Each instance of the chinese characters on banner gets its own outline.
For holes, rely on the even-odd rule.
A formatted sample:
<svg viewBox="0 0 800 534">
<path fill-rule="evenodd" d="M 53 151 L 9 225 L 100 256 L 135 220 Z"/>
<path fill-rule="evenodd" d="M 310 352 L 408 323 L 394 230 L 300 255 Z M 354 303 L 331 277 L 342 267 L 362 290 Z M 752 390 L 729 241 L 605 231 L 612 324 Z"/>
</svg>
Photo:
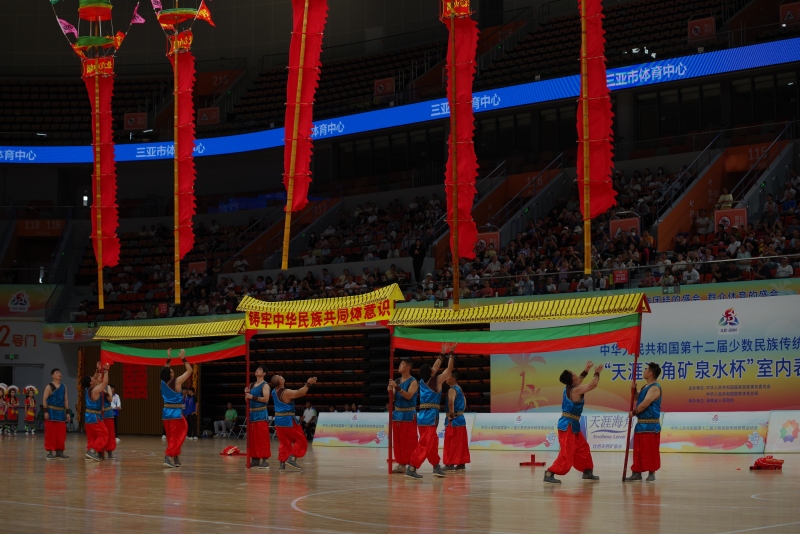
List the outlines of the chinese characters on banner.
<svg viewBox="0 0 800 534">
<path fill-rule="evenodd" d="M 143 365 L 126 364 L 122 364 L 122 393 L 125 399 L 143 399 L 147 398 L 147 390 L 148 376 L 147 367 Z"/>
<path fill-rule="evenodd" d="M 388 321 L 392 316 L 394 309 L 394 300 L 387 299 L 376 303 L 340 308 L 315 311 L 250 311 L 246 312 L 246 329 L 251 330 L 299 330 L 313 328 L 319 328 L 382 321 Z"/>
</svg>

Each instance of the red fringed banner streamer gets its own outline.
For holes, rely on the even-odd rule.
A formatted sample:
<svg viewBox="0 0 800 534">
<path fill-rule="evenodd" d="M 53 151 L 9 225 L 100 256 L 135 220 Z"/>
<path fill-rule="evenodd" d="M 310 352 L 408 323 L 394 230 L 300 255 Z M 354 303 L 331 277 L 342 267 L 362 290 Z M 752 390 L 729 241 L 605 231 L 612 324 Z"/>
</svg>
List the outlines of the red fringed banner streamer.
<svg viewBox="0 0 800 534">
<path fill-rule="evenodd" d="M 611 177 L 612 161 L 612 143 L 613 139 L 611 103 L 607 83 L 604 51 L 606 42 L 602 25 L 602 5 L 600 0 L 586 0 L 586 43 L 587 71 L 581 75 L 586 77 L 588 87 L 587 94 L 583 95 L 582 83 L 577 114 L 578 147 L 577 160 L 578 186 L 582 211 L 584 211 L 584 174 L 583 157 L 584 145 L 583 98 L 588 100 L 589 132 L 588 138 L 590 163 L 590 214 L 583 213 L 584 218 L 592 219 L 604 213 L 616 203 L 616 193 L 613 189 Z M 579 9 L 583 9 L 579 0 Z"/>
<path fill-rule="evenodd" d="M 293 30 L 290 44 L 285 125 L 284 182 L 291 205 L 287 202 L 286 211 L 301 211 L 308 203 L 307 195 L 311 180 L 310 173 L 310 163 L 312 151 L 312 118 L 314 97 L 318 84 L 323 32 L 326 22 L 328 9 L 327 0 L 293 0 Z"/>
<path fill-rule="evenodd" d="M 174 70 L 176 66 L 176 57 L 178 62 L 177 71 L 177 85 L 175 89 L 175 104 L 177 108 L 177 134 L 176 143 L 177 149 L 174 155 L 178 166 L 177 192 L 175 200 L 175 209 L 178 215 L 178 238 L 179 258 L 183 259 L 194 246 L 194 236 L 192 219 L 196 210 L 196 202 L 194 188 L 196 174 L 193 159 L 193 152 L 195 145 L 195 136 L 193 90 L 195 79 L 195 59 L 191 51 L 184 49 L 168 56 Z M 183 34 L 178 34 L 179 41 Z"/>
<path fill-rule="evenodd" d="M 447 94 L 451 113 L 455 118 L 455 131 L 450 133 L 449 146 L 449 155 L 446 167 L 445 184 L 447 203 L 451 251 L 454 265 L 457 265 L 459 258 L 474 258 L 474 247 L 477 240 L 477 229 L 471 213 L 473 206 L 478 165 L 473 142 L 474 135 L 473 97 L 472 92 L 474 75 L 476 70 L 475 58 L 477 47 L 478 34 L 477 23 L 469 17 L 457 17 L 452 19 L 447 18 L 443 21 L 448 28 L 450 35 L 447 57 L 447 71 L 448 75 Z M 453 160 L 457 160 L 456 170 L 457 198 L 458 243 L 455 243 L 455 235 L 453 231 L 454 216 L 453 195 Z M 455 44 L 455 77 L 450 76 L 453 70 L 453 48 Z M 453 96 L 453 85 L 455 81 L 455 100 Z"/>
<path fill-rule="evenodd" d="M 91 211 L 92 223 L 92 238 L 95 255 L 99 268 L 116 266 L 119 262 L 120 250 L 120 242 L 117 236 L 118 216 L 115 153 L 113 139 L 111 102 L 113 94 L 114 78 L 114 66 L 113 57 L 100 59 L 83 59 L 83 79 L 85 83 L 92 108 L 92 140 L 94 161 L 92 187 L 93 195 Z M 102 258 L 99 253 L 98 242 L 102 242 Z M 100 189 L 98 199 L 98 185 Z"/>
</svg>

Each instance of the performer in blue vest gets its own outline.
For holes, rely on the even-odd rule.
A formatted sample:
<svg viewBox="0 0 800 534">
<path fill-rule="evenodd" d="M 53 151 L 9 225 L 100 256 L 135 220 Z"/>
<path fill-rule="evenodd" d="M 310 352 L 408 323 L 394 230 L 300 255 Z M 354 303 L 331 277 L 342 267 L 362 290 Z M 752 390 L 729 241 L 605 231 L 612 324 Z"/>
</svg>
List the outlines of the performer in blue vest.
<svg viewBox="0 0 800 534">
<path fill-rule="evenodd" d="M 661 427 L 660 423 L 662 394 L 661 387 L 657 380 L 661 373 L 661 369 L 658 364 L 651 362 L 643 369 L 643 374 L 646 384 L 639 392 L 636 408 L 630 413 L 630 418 L 637 417 L 637 423 L 634 430 L 633 463 L 631 467 L 632 475 L 624 481 L 642 481 L 642 471 L 650 472 L 645 482 L 656 482 L 655 472 L 660 469 L 660 451 L 659 453 Z"/>
<path fill-rule="evenodd" d="M 279 459 L 280 465 L 279 470 L 284 472 L 287 464 L 294 469 L 303 469 L 297 462 L 297 458 L 305 456 L 308 445 L 307 439 L 301 427 L 296 420 L 296 414 L 295 399 L 305 396 L 312 385 L 318 381 L 316 377 L 309 378 L 303 387 L 297 390 L 286 389 L 284 377 L 275 374 L 270 381 L 274 406 L 274 425 L 279 441 Z"/>
<path fill-rule="evenodd" d="M 44 426 L 45 434 L 44 445 L 47 452 L 46 460 L 67 459 L 70 458 L 64 454 L 66 435 L 66 425 L 71 419 L 67 411 L 69 404 L 66 386 L 61 383 L 62 377 L 61 371 L 56 368 L 51 371 L 51 382 L 43 390 Z"/>
<path fill-rule="evenodd" d="M 160 370 L 160 389 L 164 404 L 162 411 L 162 418 L 167 440 L 167 447 L 163 464 L 170 468 L 181 467 L 180 457 L 181 447 L 186 438 L 188 425 L 183 413 L 184 407 L 184 401 L 181 392 L 183 383 L 191 377 L 193 370 L 191 365 L 185 357 L 185 350 L 181 349 L 180 356 L 185 368 L 185 372 L 177 377 L 170 366 L 171 358 L 171 349 L 168 349 L 165 367 Z"/>
<path fill-rule="evenodd" d="M 557 459 L 546 471 L 544 477 L 544 482 L 556 484 L 562 483 L 553 475 L 566 475 L 572 467 L 583 472 L 583 480 L 599 480 L 599 477 L 593 474 L 593 462 L 589 446 L 580 429 L 580 418 L 585 404 L 584 395 L 598 386 L 601 371 L 605 368 L 603 364 L 596 366 L 593 380 L 587 384 L 581 384 L 592 368 L 594 362 L 588 361 L 585 369 L 580 375 L 568 370 L 563 371 L 559 379 L 561 383 L 565 385 L 562 401 L 562 415 L 558 422 L 558 434 L 560 449 Z"/>
<path fill-rule="evenodd" d="M 426 458 L 433 466 L 433 476 L 440 477 L 446 476 L 440 465 L 440 458 L 438 450 L 438 436 L 437 431 L 439 412 L 441 400 L 441 386 L 449 378 L 454 366 L 455 356 L 452 351 L 456 344 L 451 345 L 443 345 L 442 352 L 432 366 L 426 364 L 421 367 L 419 384 L 420 402 L 417 423 L 419 434 L 419 441 L 417 447 L 412 454 L 405 476 L 417 480 L 424 478 L 417 472 Z M 444 359 L 448 351 L 448 365 L 444 372 L 437 378 L 436 375 Z"/>
<path fill-rule="evenodd" d="M 255 371 L 256 382 L 245 388 L 245 397 L 250 405 L 249 420 L 247 428 L 248 443 L 247 447 L 250 452 L 250 468 L 269 469 L 268 460 L 271 456 L 269 425 L 267 406 L 270 394 L 270 389 L 264 378 L 267 369 L 260 365 Z"/>
<path fill-rule="evenodd" d="M 84 389 L 85 395 L 85 411 L 84 428 L 87 438 L 87 450 L 84 459 L 98 462 L 102 459 L 108 440 L 108 431 L 103 419 L 103 399 L 108 383 L 108 373 L 109 365 L 98 362 L 95 376 L 86 376 L 81 379 L 81 385 Z"/>
<path fill-rule="evenodd" d="M 412 454 L 417 447 L 418 441 L 416 410 L 418 391 L 418 381 L 410 375 L 413 368 L 411 358 L 402 358 L 397 369 L 401 376 L 397 381 L 391 379 L 387 389 L 390 395 L 394 395 L 392 418 L 392 440 L 394 460 L 398 462 L 392 473 L 405 474 Z"/>
<path fill-rule="evenodd" d="M 444 471 L 465 471 L 467 463 L 470 463 L 469 447 L 465 416 L 466 404 L 464 393 L 458 383 L 458 372 L 453 370 L 446 382 L 450 387 L 447 397 L 447 420 L 445 430 L 443 461 L 445 465 Z"/>
</svg>

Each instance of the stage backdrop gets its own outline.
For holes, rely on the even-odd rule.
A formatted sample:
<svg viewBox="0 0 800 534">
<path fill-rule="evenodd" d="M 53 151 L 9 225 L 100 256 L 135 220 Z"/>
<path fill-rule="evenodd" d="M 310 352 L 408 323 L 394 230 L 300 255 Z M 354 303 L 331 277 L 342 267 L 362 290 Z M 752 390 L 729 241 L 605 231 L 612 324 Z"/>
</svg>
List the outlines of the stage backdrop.
<svg viewBox="0 0 800 534">
<path fill-rule="evenodd" d="M 775 453 L 800 452 L 800 410 L 792 411 L 775 411 L 771 412 L 769 420 L 769 429 L 767 435 L 766 453 L 770 454 Z"/>
<path fill-rule="evenodd" d="M 800 335 L 797 328 L 796 312 L 800 305 L 800 295 L 740 300 L 709 300 L 652 304 L 652 314 L 644 314 L 640 364 L 636 371 L 640 380 L 643 362 L 654 361 L 662 366 L 663 412 L 712 412 L 789 410 L 800 409 Z M 588 395 L 585 413 L 629 411 L 632 357 L 612 344 L 580 350 L 535 354 L 491 355 L 491 412 L 560 412 L 564 388 L 558 381 L 559 374 L 566 368 L 580 373 L 587 360 L 605 364 L 599 387 Z M 541 321 L 528 323 L 491 324 L 493 330 L 536 328 L 573 324 L 581 321 Z"/>
</svg>

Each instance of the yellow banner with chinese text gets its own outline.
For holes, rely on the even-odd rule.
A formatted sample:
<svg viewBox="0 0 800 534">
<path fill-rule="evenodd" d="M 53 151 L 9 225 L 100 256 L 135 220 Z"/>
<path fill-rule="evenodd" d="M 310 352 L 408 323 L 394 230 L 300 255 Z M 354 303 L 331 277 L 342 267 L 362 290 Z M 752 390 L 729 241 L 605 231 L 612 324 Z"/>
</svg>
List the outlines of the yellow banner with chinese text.
<svg viewBox="0 0 800 534">
<path fill-rule="evenodd" d="M 282 311 L 277 309 L 266 311 L 250 311 L 246 313 L 246 329 L 251 330 L 299 330 L 383 321 L 390 321 L 395 309 L 395 301 L 388 299 L 379 302 L 366 304 L 312 311 Z"/>
</svg>

